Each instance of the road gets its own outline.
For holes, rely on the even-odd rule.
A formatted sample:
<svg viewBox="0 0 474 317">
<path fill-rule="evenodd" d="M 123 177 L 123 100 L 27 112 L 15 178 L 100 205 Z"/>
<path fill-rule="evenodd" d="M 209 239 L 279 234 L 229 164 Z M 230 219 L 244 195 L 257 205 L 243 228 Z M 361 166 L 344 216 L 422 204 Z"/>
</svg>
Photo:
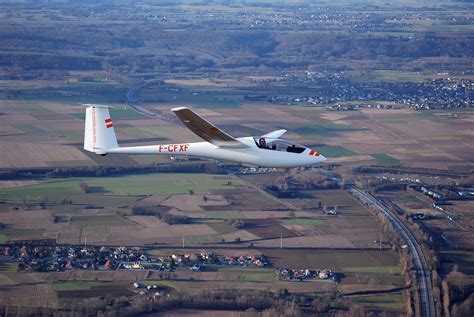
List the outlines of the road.
<svg viewBox="0 0 474 317">
<path fill-rule="evenodd" d="M 349 191 L 363 201 L 367 202 L 381 211 L 401 235 L 405 241 L 412 257 L 412 260 L 415 270 L 418 287 L 419 307 L 420 316 L 435 316 L 435 307 L 431 279 L 431 275 L 424 255 L 418 242 L 414 236 L 401 220 L 391 213 L 389 209 L 384 206 L 382 202 L 378 200 L 371 195 L 358 189 L 353 188 Z"/>
<path fill-rule="evenodd" d="M 154 111 L 146 108 L 142 106 L 142 105 L 136 96 L 137 91 L 147 86 L 160 84 L 163 81 L 152 81 L 150 82 L 142 83 L 134 86 L 127 91 L 127 102 L 130 107 L 136 111 L 147 116 L 161 119 L 169 121 L 175 123 L 177 122 L 176 118 L 168 115 L 167 114 L 163 114 L 158 111 Z"/>
</svg>

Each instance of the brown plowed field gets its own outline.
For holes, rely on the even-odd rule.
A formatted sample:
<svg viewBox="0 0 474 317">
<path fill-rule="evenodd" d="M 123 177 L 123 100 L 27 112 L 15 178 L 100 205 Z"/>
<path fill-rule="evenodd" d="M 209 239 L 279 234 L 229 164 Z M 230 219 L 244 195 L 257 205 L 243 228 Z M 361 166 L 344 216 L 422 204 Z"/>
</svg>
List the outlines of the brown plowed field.
<svg viewBox="0 0 474 317">
<path fill-rule="evenodd" d="M 57 291 L 58 298 L 85 298 L 105 296 L 109 295 L 114 297 L 127 296 L 131 296 L 135 294 L 134 292 L 129 289 L 128 290 L 126 285 L 106 285 L 102 286 L 96 286 L 91 288 L 87 290 L 69 290 Z"/>
<path fill-rule="evenodd" d="M 264 239 L 268 239 L 284 237 L 284 238 L 289 237 L 295 237 L 296 233 L 292 231 L 281 225 L 279 221 L 275 219 L 253 219 L 245 221 L 245 230 L 246 230 Z"/>
</svg>

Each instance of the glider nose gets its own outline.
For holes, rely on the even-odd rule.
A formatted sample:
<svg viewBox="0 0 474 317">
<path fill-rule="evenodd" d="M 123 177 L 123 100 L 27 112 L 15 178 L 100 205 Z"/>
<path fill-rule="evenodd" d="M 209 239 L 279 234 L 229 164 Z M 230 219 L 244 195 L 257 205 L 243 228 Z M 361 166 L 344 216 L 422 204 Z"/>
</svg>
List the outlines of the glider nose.
<svg viewBox="0 0 474 317">
<path fill-rule="evenodd" d="M 313 159 L 315 159 L 317 163 L 321 163 L 327 160 L 327 158 L 323 156 L 323 155 L 316 151 L 312 150 L 310 150 L 309 155 L 313 157 Z"/>
<path fill-rule="evenodd" d="M 320 154 L 316 156 L 315 154 L 314 158 L 317 164 L 318 163 L 322 163 L 327 160 L 327 158 L 321 154 L 319 153 L 317 154 Z"/>
</svg>

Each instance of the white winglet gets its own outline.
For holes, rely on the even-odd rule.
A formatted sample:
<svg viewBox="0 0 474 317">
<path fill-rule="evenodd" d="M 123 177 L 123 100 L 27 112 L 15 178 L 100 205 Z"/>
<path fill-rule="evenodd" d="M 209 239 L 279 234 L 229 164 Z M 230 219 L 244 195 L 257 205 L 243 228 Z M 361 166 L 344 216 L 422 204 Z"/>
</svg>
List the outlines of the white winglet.
<svg viewBox="0 0 474 317">
<path fill-rule="evenodd" d="M 273 138 L 276 139 L 283 135 L 283 134 L 287 132 L 287 130 L 283 129 L 279 129 L 281 130 L 276 130 L 266 134 L 261 137 L 269 138 Z"/>
<path fill-rule="evenodd" d="M 110 106 L 106 105 L 94 104 L 81 104 L 81 105 L 89 107 L 104 108 L 108 108 L 115 109 L 115 107 Z"/>
</svg>

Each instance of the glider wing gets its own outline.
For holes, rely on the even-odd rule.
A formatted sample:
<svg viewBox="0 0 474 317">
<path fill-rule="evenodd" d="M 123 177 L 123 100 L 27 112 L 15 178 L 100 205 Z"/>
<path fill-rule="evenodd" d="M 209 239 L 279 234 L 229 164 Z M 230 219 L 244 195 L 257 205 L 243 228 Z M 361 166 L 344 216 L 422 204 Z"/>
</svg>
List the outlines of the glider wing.
<svg viewBox="0 0 474 317">
<path fill-rule="evenodd" d="M 204 119 L 188 108 L 186 107 L 180 107 L 171 109 L 177 116 L 185 125 L 189 129 L 204 140 L 209 142 L 219 147 L 226 147 L 239 148 L 248 147 L 248 146 Z"/>
</svg>

